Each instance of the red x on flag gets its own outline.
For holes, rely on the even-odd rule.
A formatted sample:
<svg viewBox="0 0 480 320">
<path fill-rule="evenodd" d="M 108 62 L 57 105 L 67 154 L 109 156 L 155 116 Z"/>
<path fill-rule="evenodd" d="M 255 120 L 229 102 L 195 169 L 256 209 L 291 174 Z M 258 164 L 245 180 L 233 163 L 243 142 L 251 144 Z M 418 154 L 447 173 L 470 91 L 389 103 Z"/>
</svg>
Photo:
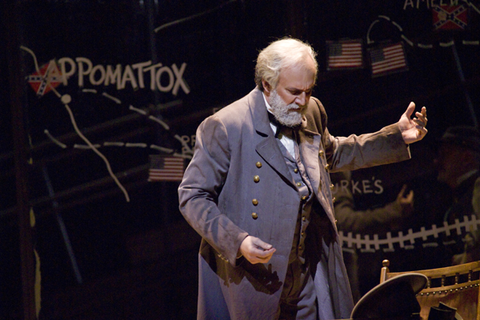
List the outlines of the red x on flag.
<svg viewBox="0 0 480 320">
<path fill-rule="evenodd" d="M 56 64 L 55 60 L 51 60 L 50 62 L 42 66 L 38 71 L 27 77 L 28 82 L 38 96 L 42 96 L 47 93 L 61 84 L 63 78 L 61 72 Z"/>
<path fill-rule="evenodd" d="M 450 6 L 443 5 L 440 5 L 432 7 L 432 11 L 433 25 L 436 30 L 462 30 L 466 28 L 468 21 L 468 11 L 466 7 L 462 5 Z"/>
</svg>

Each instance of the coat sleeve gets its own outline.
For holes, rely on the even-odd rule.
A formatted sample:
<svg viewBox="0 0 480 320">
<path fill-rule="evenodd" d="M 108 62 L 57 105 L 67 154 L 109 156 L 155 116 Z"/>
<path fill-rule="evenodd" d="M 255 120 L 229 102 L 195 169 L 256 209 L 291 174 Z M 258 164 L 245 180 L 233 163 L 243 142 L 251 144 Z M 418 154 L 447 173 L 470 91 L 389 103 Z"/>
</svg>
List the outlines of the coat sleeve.
<svg viewBox="0 0 480 320">
<path fill-rule="evenodd" d="M 235 264 L 237 253 L 241 243 L 248 234 L 229 219 L 227 215 L 218 208 L 218 198 L 228 173 L 230 162 L 230 153 L 228 135 L 226 128 L 219 118 L 214 115 L 204 120 L 197 130 L 194 156 L 186 170 L 178 190 L 179 198 L 179 209 L 186 220 L 196 231 L 205 240 L 219 253 L 222 258 L 226 258 L 230 263 Z"/>
<path fill-rule="evenodd" d="M 377 132 L 359 135 L 358 136 L 353 134 L 347 137 L 334 137 L 329 134 L 328 129 L 325 129 L 324 136 L 325 134 L 327 160 L 330 166 L 330 172 L 353 170 L 398 162 L 410 159 L 411 157 L 409 147 L 404 142 L 399 128 L 397 124 L 393 124 L 383 128 Z"/>
<path fill-rule="evenodd" d="M 405 143 L 402 137 L 398 124 L 393 124 L 385 127 L 376 132 L 359 135 L 353 134 L 347 137 L 338 137 L 331 135 L 327 127 L 327 114 L 323 105 L 317 98 L 312 97 L 313 107 L 308 109 L 310 113 L 306 115 L 309 124 L 316 126 L 309 129 L 321 133 L 322 139 L 322 143 L 330 172 L 353 170 L 381 165 L 403 161 L 411 158 L 409 147 Z"/>
</svg>

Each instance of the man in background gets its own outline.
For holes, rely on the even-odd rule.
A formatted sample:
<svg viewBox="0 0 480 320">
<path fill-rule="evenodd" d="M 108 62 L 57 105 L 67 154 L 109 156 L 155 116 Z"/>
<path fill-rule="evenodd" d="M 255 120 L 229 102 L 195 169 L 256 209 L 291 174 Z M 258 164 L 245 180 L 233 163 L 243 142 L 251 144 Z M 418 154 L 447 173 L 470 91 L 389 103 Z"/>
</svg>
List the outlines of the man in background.
<svg viewBox="0 0 480 320">
<path fill-rule="evenodd" d="M 480 219 L 480 212 L 474 210 L 474 206 L 477 207 L 479 202 L 480 172 L 480 134 L 477 128 L 469 126 L 455 126 L 447 129 L 441 138 L 437 157 L 434 162 L 438 173 L 437 180 L 442 183 L 448 185 L 452 192 L 453 200 L 451 205 L 445 213 L 442 219 L 452 226 L 457 218 L 461 223 L 464 216 L 476 215 L 476 219 Z M 480 260 L 479 239 L 479 231 L 474 231 L 473 228 L 461 234 L 454 232 L 451 236 L 447 236 L 442 240 L 445 247 L 445 255 L 441 257 L 444 265 L 458 264 L 473 261 Z"/>
<path fill-rule="evenodd" d="M 386 234 L 386 232 L 394 232 L 402 230 L 405 224 L 406 219 L 410 218 L 414 210 L 414 194 L 413 190 L 407 191 L 407 186 L 403 185 L 395 200 L 384 205 L 384 206 L 363 210 L 359 210 L 355 204 L 354 196 L 350 188 L 352 181 L 350 171 L 331 173 L 332 183 L 336 186 L 333 190 L 335 214 L 338 230 L 347 235 L 350 231 L 355 238 L 355 234 L 368 235 L 372 238 L 374 234 Z M 354 301 L 358 301 L 361 297 L 363 293 L 371 289 L 374 285 L 378 284 L 378 272 L 375 272 L 375 277 L 374 281 L 371 285 L 369 279 L 360 279 L 358 250 L 355 245 L 353 248 L 344 249 L 344 258 L 352 290 Z M 379 269 L 382 265 L 379 263 L 374 270 Z"/>
</svg>

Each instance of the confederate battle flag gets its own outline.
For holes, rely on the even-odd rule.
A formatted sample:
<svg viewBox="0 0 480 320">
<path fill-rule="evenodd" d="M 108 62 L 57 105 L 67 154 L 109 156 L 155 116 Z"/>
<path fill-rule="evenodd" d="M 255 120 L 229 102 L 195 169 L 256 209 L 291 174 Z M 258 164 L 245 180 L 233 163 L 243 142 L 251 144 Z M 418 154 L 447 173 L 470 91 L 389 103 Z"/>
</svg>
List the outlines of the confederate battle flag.
<svg viewBox="0 0 480 320">
<path fill-rule="evenodd" d="M 50 62 L 42 66 L 39 70 L 35 72 L 31 75 L 27 76 L 27 81 L 38 96 L 42 96 L 47 93 L 53 88 L 55 88 L 59 86 L 63 80 L 61 72 L 57 66 L 55 60 L 51 60 Z"/>
<path fill-rule="evenodd" d="M 432 9 L 433 26 L 435 30 L 463 30 L 467 27 L 468 19 L 468 11 L 466 7 L 462 5 L 449 6 L 443 5 L 433 6 Z"/>
</svg>

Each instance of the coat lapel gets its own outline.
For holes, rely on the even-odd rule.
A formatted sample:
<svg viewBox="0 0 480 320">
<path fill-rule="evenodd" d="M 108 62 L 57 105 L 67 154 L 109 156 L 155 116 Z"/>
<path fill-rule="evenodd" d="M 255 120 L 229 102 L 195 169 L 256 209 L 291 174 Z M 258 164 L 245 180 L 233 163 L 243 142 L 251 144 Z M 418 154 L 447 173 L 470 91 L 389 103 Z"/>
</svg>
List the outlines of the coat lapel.
<svg viewBox="0 0 480 320">
<path fill-rule="evenodd" d="M 333 204 L 324 191 L 322 193 L 321 176 L 321 171 L 325 169 L 319 167 L 320 165 L 318 157 L 321 143 L 321 134 L 306 129 L 306 120 L 303 121 L 303 130 L 299 130 L 299 145 L 302 161 L 305 167 L 312 186 L 319 202 L 324 209 L 334 228 L 336 228 L 335 219 L 333 212 Z M 328 182 L 324 178 L 324 183 Z M 325 176 L 329 176 L 327 172 Z"/>
<path fill-rule="evenodd" d="M 266 107 L 263 96 L 260 90 L 256 89 L 252 92 L 249 104 L 250 110 L 253 121 L 254 127 L 257 133 L 257 137 L 259 137 L 259 141 L 256 146 L 256 151 L 264 160 L 269 165 L 281 175 L 282 175 L 289 184 L 294 185 L 292 179 L 291 175 L 288 169 L 283 156 L 271 128 Z"/>
<path fill-rule="evenodd" d="M 318 133 L 314 133 L 307 130 L 299 130 L 299 145 L 302 161 L 305 167 L 313 189 L 317 194 L 319 190 L 320 176 L 318 157 L 319 148 L 321 141 L 321 137 Z"/>
</svg>

